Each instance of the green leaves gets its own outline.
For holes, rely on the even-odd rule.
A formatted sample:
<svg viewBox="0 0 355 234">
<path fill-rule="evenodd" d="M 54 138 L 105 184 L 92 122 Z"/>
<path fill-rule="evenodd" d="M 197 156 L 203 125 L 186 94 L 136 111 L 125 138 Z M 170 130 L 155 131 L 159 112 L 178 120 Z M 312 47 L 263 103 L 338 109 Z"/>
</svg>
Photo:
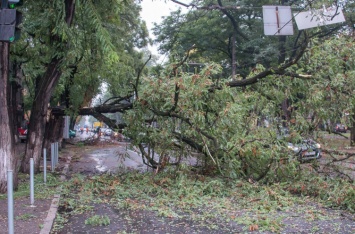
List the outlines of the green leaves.
<svg viewBox="0 0 355 234">
<path fill-rule="evenodd" d="M 87 225 L 96 226 L 106 226 L 110 224 L 110 219 L 107 215 L 103 215 L 99 216 L 100 215 L 95 215 L 93 216 L 92 216 L 85 220 L 85 224 Z"/>
<path fill-rule="evenodd" d="M 176 76 L 143 77 L 139 92 L 139 98 L 136 102 L 135 109 L 128 112 L 125 118 L 128 128 L 124 130 L 135 143 L 149 143 L 156 153 L 161 154 L 175 155 L 179 158 L 188 155 L 190 150 L 202 153 L 205 161 L 205 167 L 212 166 L 215 171 L 234 178 L 251 176 L 257 178 L 267 175 L 270 165 L 277 164 L 281 157 L 286 157 L 282 146 L 274 147 L 276 136 L 272 129 L 261 128 L 257 126 L 263 115 L 271 119 L 278 113 L 278 103 L 285 99 L 285 94 L 282 90 L 268 89 L 276 83 L 280 86 L 284 85 L 281 78 L 277 77 L 254 88 L 249 88 L 242 90 L 223 86 L 218 90 L 210 91 L 210 87 L 216 84 L 213 78 L 221 73 L 221 67 L 215 64 L 207 64 L 197 73 L 187 73 L 179 69 Z M 289 165 L 279 166 L 279 171 L 270 173 L 282 174 L 286 171 L 292 175 L 295 171 L 288 169 Z M 183 148 L 176 149 L 176 142 Z M 156 124 L 148 124 L 146 120 L 150 120 Z M 256 69 L 264 70 L 262 65 Z M 266 95 L 261 92 L 271 92 Z M 270 101 L 270 96 L 275 102 Z"/>
<path fill-rule="evenodd" d="M 25 85 L 33 99 L 34 95 L 36 80 L 43 76 L 49 63 L 53 57 L 62 60 L 59 69 L 62 74 L 52 98 L 52 102 L 56 105 L 62 101 L 63 96 L 71 99 L 70 104 L 73 113 L 78 108 L 87 105 L 98 92 L 102 83 L 108 84 L 108 91 L 115 95 L 126 95 L 130 90 L 130 81 L 135 78 L 142 65 L 142 54 L 136 50 L 147 44 L 147 30 L 145 24 L 138 18 L 140 6 L 132 1 L 125 2 L 113 0 L 102 2 L 88 1 L 75 1 L 75 9 L 72 22 L 69 26 L 66 22 L 66 7 L 64 1 L 54 1 L 43 3 L 32 1 L 25 1 L 23 31 L 28 33 L 23 35 L 24 39 L 15 44 L 11 48 L 18 56 L 10 56 L 20 64 L 24 63 L 22 67 L 26 80 Z M 69 86 L 70 96 L 66 92 Z M 31 99 L 24 102 L 32 103 Z"/>
</svg>

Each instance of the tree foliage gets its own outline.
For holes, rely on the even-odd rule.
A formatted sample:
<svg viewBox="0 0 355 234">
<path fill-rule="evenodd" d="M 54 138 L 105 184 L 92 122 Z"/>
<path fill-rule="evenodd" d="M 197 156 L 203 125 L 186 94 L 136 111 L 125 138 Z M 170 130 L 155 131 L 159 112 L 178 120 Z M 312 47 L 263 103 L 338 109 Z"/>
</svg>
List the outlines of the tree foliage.
<svg viewBox="0 0 355 234">
<path fill-rule="evenodd" d="M 120 126 L 103 114 L 119 112 L 126 113 L 120 127 L 126 126 L 125 132 L 140 149 L 146 163 L 159 170 L 170 163 L 180 163 L 191 155 L 197 153 L 205 170 L 212 172 L 218 171 L 227 176 L 278 181 L 297 174 L 298 161 L 288 157 L 285 141 L 278 138 L 279 125 L 287 125 L 290 129 L 293 140 L 312 136 L 319 123 L 329 118 L 336 118 L 337 114 L 345 108 L 351 112 L 352 105 L 335 105 L 334 100 L 350 100 L 353 74 L 353 61 L 345 55 L 353 52 L 351 47 L 343 47 L 354 42 L 339 34 L 349 35 L 353 25 L 334 25 L 296 32 L 294 36 L 284 37 L 267 37 L 262 34 L 262 22 L 261 5 L 274 3 L 269 1 L 195 1 L 190 5 L 191 9 L 186 15 L 178 11 L 163 20 L 163 24 L 154 28 L 162 52 L 170 52 L 171 65 L 167 65 L 165 70 L 154 68 L 147 74 L 143 73 L 143 54 L 135 50 L 148 43 L 146 25 L 137 16 L 141 8 L 132 1 L 87 1 L 75 1 L 75 10 L 70 14 L 63 1 L 41 2 L 28 0 L 24 25 L 25 36 L 12 50 L 19 55 L 16 59 L 22 63 L 32 107 L 32 115 L 37 115 L 37 109 L 33 109 L 39 100 L 38 96 L 44 91 L 49 92 L 46 97 L 52 106 L 65 104 L 67 113 L 92 115 L 112 126 Z M 299 9 L 318 8 L 329 1 L 282 1 Z M 95 107 L 89 107 L 93 97 L 100 92 L 103 83 L 112 96 Z M 49 90 L 42 87 L 51 71 L 57 76 Z M 353 1 L 345 1 L 344 12 L 351 18 Z M 30 131 L 40 133 L 36 138 L 42 134 L 38 126 L 33 126 Z M 267 128 L 262 127 L 263 120 L 269 120 L 271 127 Z M 239 75 L 230 79 L 233 66 Z M 42 108 L 48 104 L 43 97 Z M 323 50 L 330 51 L 326 56 L 322 55 Z M 154 159 L 154 151 L 161 156 Z M 149 143 L 148 150 L 142 145 Z M 334 48 L 340 49 L 333 55 Z M 284 164 L 286 159 L 292 163 Z"/>
<path fill-rule="evenodd" d="M 160 25 L 155 25 L 154 33 L 157 37 L 156 42 L 160 43 L 160 51 L 165 53 L 169 52 L 172 59 L 179 60 L 188 49 L 194 44 L 195 49 L 190 57 L 190 61 L 203 63 L 211 61 L 221 64 L 225 71 L 225 77 L 231 76 L 233 65 L 236 69 L 236 73 L 243 77 L 247 76 L 257 64 L 261 64 L 265 67 L 274 66 L 283 62 L 290 57 L 298 49 L 296 46 L 300 33 L 296 29 L 296 25 L 294 22 L 295 34 L 292 36 L 283 37 L 275 36 L 265 36 L 263 31 L 262 5 L 277 5 L 274 1 L 238 1 L 234 2 L 217 0 L 205 0 L 203 1 L 194 1 L 189 5 L 190 9 L 188 13 L 184 14 L 179 10 L 166 17 Z M 313 9 L 321 9 L 325 6 L 332 6 L 335 1 L 281 1 L 279 5 L 290 5 L 295 13 L 306 10 Z M 319 34 L 326 35 L 335 30 L 339 30 L 339 25 L 324 27 L 309 31 Z M 352 8 L 349 0 L 346 5 L 345 13 L 350 12 Z M 338 2 L 339 5 L 343 2 Z M 233 63 L 233 56 L 235 60 Z"/>
<path fill-rule="evenodd" d="M 201 153 L 205 168 L 218 169 L 223 174 L 233 177 L 242 177 L 275 181 L 295 175 L 298 162 L 287 156 L 292 154 L 286 151 L 286 141 L 297 141 L 306 138 L 317 138 L 315 130 L 322 119 L 337 118 L 344 107 L 340 105 L 333 109 L 328 109 L 321 107 L 329 100 L 325 78 L 334 75 L 331 83 L 343 88 L 345 77 L 350 77 L 348 85 L 352 82 L 353 63 L 344 70 L 344 56 L 348 51 L 334 53 L 337 55 L 322 56 L 321 51 L 327 50 L 331 54 L 334 48 L 332 43 L 343 46 L 345 42 L 336 41 L 337 38 L 347 38 L 349 27 L 342 25 L 334 25 L 302 31 L 284 41 L 261 35 L 260 28 L 261 19 L 250 4 L 249 15 L 234 12 L 218 12 L 222 5 L 220 1 L 216 5 L 206 4 L 195 5 L 196 9 L 183 16 L 179 10 L 172 16 L 166 18 L 161 26 L 156 26 L 155 31 L 159 41 L 163 43 L 161 51 L 171 51 L 174 62 L 174 54 L 180 54 L 195 44 L 188 52 L 189 62 L 214 61 L 220 65 L 210 63 L 197 73 L 185 73 L 186 69 L 180 69 L 180 64 L 171 65 L 166 72 L 154 77 L 143 78 L 134 107 L 126 117 L 128 127 L 125 132 L 131 136 L 140 147 L 143 156 L 148 164 L 159 169 L 166 164 L 167 156 L 175 155 L 170 159 L 173 163 L 194 152 Z M 247 66 L 238 68 L 242 77 L 226 82 L 226 74 L 221 71 L 231 65 L 228 55 L 217 48 L 217 43 L 231 52 L 227 45 L 233 31 L 238 31 L 242 24 L 244 29 L 237 39 L 237 59 L 242 63 L 246 62 Z M 279 140 L 279 125 L 286 125 L 290 130 L 291 139 Z M 144 149 L 146 142 L 160 155 L 159 162 L 155 160 L 152 151 Z M 229 14 L 238 22 L 237 27 L 227 27 Z M 272 124 L 269 128 L 263 128 L 261 124 L 265 118 Z M 306 7 L 320 7 L 319 3 L 308 2 Z M 214 41 L 219 36 L 225 39 Z M 292 163 L 282 164 L 288 159 Z M 244 48 L 250 48 L 249 54 Z M 340 31 L 346 34 L 341 37 Z M 280 49 L 281 43 L 285 49 Z M 213 6 L 220 7 L 213 10 Z"/>
<path fill-rule="evenodd" d="M 28 161 L 30 157 L 34 157 L 36 170 L 38 170 L 46 119 L 48 103 L 52 106 L 62 105 L 66 107 L 66 113 L 72 115 L 75 119 L 78 108 L 89 105 L 92 99 L 100 90 L 102 82 L 108 84 L 112 92 L 118 94 L 127 92 L 123 88 L 135 75 L 141 56 L 135 49 L 144 46 L 148 42 L 146 38 L 147 34 L 146 24 L 136 17 L 141 8 L 133 1 L 108 1 L 102 2 L 89 0 L 79 1 L 66 0 L 49 2 L 27 1 L 23 7 L 25 16 L 23 27 L 24 34 L 14 50 L 18 55 L 18 62 L 22 63 L 22 68 L 25 75 L 28 94 L 27 108 L 31 109 L 31 113 L 25 159 L 22 163 L 23 171 L 28 170 Z M 58 132 L 54 139 L 59 138 L 62 133 Z M 114 85 L 120 84 L 119 89 Z"/>
<path fill-rule="evenodd" d="M 318 123 L 329 123 L 329 120 L 343 123 L 352 127 L 352 117 L 354 109 L 354 102 L 353 98 L 354 82 L 355 75 L 354 70 L 355 66 L 353 45 L 354 39 L 345 35 L 339 35 L 338 37 L 319 42 L 315 41 L 314 46 L 309 50 L 300 66 L 303 71 L 312 75 L 312 79 L 302 81 L 307 84 L 308 93 L 297 105 L 302 113 L 308 113 L 313 109 L 313 123 L 316 127 Z M 349 114 L 348 118 L 344 114 Z"/>
</svg>

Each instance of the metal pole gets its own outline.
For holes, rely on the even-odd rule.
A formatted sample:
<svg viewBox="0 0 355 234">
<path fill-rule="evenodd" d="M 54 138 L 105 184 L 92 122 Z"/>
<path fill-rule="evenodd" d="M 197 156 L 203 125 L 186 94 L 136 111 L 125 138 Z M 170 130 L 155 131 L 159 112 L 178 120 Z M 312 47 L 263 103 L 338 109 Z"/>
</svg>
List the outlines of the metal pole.
<svg viewBox="0 0 355 234">
<path fill-rule="evenodd" d="M 13 204 L 13 172 L 12 170 L 8 170 L 7 175 L 7 184 L 8 202 L 8 228 L 9 234 L 14 234 L 14 223 Z"/>
<path fill-rule="evenodd" d="M 56 145 L 57 147 L 56 142 L 52 143 L 54 144 L 54 166 L 58 165 L 57 164 L 57 149 Z"/>
<path fill-rule="evenodd" d="M 57 159 L 56 146 L 56 142 L 53 143 L 54 149 L 54 167 L 56 167 L 57 163 Z"/>
<path fill-rule="evenodd" d="M 47 169 L 46 171 L 47 167 L 47 159 L 46 154 L 46 150 L 44 147 L 43 152 L 43 166 L 44 180 L 45 185 L 46 183 L 46 175 Z"/>
<path fill-rule="evenodd" d="M 59 142 L 57 142 L 57 165 L 59 162 Z"/>
<path fill-rule="evenodd" d="M 54 172 L 54 166 L 55 168 L 54 159 L 54 145 L 55 144 L 51 143 L 51 171 Z"/>
<path fill-rule="evenodd" d="M 33 158 L 30 158 L 30 201 L 32 207 L 34 204 L 34 162 Z"/>
<path fill-rule="evenodd" d="M 55 153 L 56 151 L 56 165 L 57 165 L 59 160 L 57 159 L 59 159 L 58 150 L 58 142 L 55 143 L 56 149 Z"/>
</svg>

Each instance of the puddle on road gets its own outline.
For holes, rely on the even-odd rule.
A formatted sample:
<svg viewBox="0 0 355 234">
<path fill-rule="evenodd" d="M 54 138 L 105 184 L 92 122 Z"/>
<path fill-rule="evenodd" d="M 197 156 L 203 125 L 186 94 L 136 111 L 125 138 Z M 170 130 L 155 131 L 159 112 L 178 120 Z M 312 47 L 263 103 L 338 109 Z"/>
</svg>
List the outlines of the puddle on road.
<svg viewBox="0 0 355 234">
<path fill-rule="evenodd" d="M 114 147 L 96 149 L 90 153 L 89 152 L 89 157 L 93 160 L 89 160 L 95 165 L 91 165 L 91 168 L 94 168 L 96 172 L 103 173 L 116 173 L 120 170 L 124 170 L 126 169 L 133 170 L 137 170 L 143 172 L 149 171 L 152 169 L 143 164 L 142 156 L 135 151 L 126 148 L 126 146 L 118 146 Z M 197 165 L 201 163 L 197 159 L 197 155 L 193 155 L 181 161 L 190 165 Z M 159 157 L 158 154 L 153 155 L 157 161 Z"/>
<path fill-rule="evenodd" d="M 101 173 L 110 172 L 115 173 L 121 168 L 134 169 L 138 170 L 142 170 L 143 163 L 140 155 L 135 152 L 130 150 L 130 154 L 127 154 L 127 148 L 119 146 L 118 147 L 114 147 L 102 149 L 95 150 L 88 155 L 96 163 L 95 167 L 97 171 Z"/>
<path fill-rule="evenodd" d="M 106 172 L 108 170 L 107 167 L 102 164 L 104 162 L 99 158 L 96 156 L 98 155 L 95 155 L 91 157 L 96 161 L 97 164 L 95 168 L 100 172 Z"/>
</svg>

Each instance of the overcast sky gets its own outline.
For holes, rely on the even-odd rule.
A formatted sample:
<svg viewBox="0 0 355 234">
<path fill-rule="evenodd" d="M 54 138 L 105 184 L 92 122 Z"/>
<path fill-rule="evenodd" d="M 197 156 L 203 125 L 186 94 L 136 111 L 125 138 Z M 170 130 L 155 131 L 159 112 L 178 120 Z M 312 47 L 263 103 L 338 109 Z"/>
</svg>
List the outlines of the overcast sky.
<svg viewBox="0 0 355 234">
<path fill-rule="evenodd" d="M 140 4 L 142 8 L 141 15 L 142 19 L 146 21 L 147 22 L 147 26 L 149 30 L 152 29 L 154 21 L 155 22 L 160 22 L 162 16 L 166 16 L 170 15 L 170 12 L 173 11 L 177 10 L 179 7 L 179 5 L 170 1 L 158 0 L 143 0 Z"/>
<path fill-rule="evenodd" d="M 141 14 L 141 18 L 146 21 L 147 26 L 149 31 L 150 37 L 154 39 L 152 31 L 151 31 L 154 25 L 154 23 L 160 23 L 162 19 L 160 18 L 164 16 L 169 16 L 171 11 L 175 11 L 180 7 L 183 9 L 187 9 L 171 1 L 166 0 L 143 0 L 140 4 L 142 8 Z M 149 47 L 149 48 L 154 54 L 158 55 L 158 53 L 155 45 L 154 47 Z M 187 0 L 183 0 L 180 2 L 184 2 L 184 3 L 188 2 Z"/>
</svg>

